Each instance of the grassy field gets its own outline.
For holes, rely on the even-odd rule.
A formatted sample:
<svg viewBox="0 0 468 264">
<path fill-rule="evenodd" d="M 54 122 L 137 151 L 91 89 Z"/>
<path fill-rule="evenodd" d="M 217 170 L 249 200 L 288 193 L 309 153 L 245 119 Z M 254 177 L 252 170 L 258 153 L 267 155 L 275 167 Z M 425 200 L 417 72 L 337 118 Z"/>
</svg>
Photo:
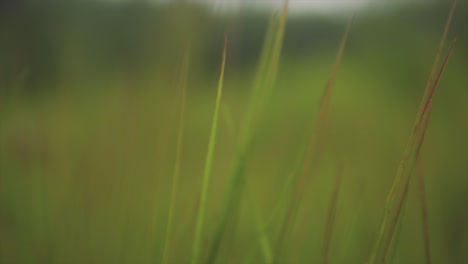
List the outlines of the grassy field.
<svg viewBox="0 0 468 264">
<path fill-rule="evenodd" d="M 188 47 L 176 37 L 165 42 L 175 41 L 171 63 L 145 68 L 142 74 L 134 74 L 118 71 L 87 77 L 74 70 L 81 63 L 78 55 L 66 52 L 62 59 L 71 62 L 57 74 L 56 89 L 39 95 L 27 95 L 24 91 L 32 72 L 19 72 L 2 92 L 0 111 L 0 263 L 466 263 L 468 259 L 468 136 L 468 88 L 466 36 L 458 36 L 449 29 L 441 55 L 436 55 L 449 11 L 447 7 L 438 27 L 428 32 L 398 31 L 389 30 L 370 32 L 357 13 L 352 23 L 340 20 L 341 30 L 328 41 L 335 44 L 325 49 L 307 51 L 298 56 L 282 56 L 282 45 L 289 45 L 286 10 L 276 13 L 265 32 L 264 43 L 255 66 L 230 67 L 236 59 L 230 32 L 224 57 L 222 41 L 216 51 L 216 69 L 207 71 L 201 65 L 198 40 Z M 450 57 L 449 48 L 454 37 L 458 37 Z M 433 60 L 438 56 L 439 60 L 431 75 Z M 438 87 L 433 96 L 430 89 Z"/>
</svg>

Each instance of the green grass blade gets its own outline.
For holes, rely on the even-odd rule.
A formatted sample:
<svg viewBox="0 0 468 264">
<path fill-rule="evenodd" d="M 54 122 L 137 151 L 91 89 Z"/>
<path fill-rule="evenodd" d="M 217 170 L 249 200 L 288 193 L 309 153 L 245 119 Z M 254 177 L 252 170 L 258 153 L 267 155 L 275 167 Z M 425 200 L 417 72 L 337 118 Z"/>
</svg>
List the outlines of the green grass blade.
<svg viewBox="0 0 468 264">
<path fill-rule="evenodd" d="M 407 211 L 407 203 L 405 202 L 402 207 L 404 207 L 400 210 L 402 211 L 400 219 L 401 219 L 400 222 L 399 222 L 395 232 L 395 237 L 391 247 L 388 259 L 388 263 L 390 264 L 394 263 L 395 259 L 396 259 L 397 251 L 401 235 L 403 228 L 403 223 L 404 217 Z"/>
<path fill-rule="evenodd" d="M 265 263 L 272 263 L 273 255 L 271 246 L 270 241 L 266 233 L 266 226 L 263 219 L 261 214 L 260 209 L 255 199 L 251 189 L 248 184 L 246 187 L 248 203 L 251 205 L 253 213 L 258 237 L 262 255 Z"/>
<path fill-rule="evenodd" d="M 165 242 L 163 247 L 162 263 L 169 263 L 169 259 L 170 239 L 172 233 L 176 199 L 177 189 L 179 179 L 181 159 L 182 147 L 184 131 L 184 120 L 186 100 L 187 80 L 189 60 L 189 53 L 188 48 L 184 56 L 180 75 L 179 84 L 181 95 L 180 107 L 179 112 L 179 119 L 177 139 L 176 148 L 176 154 L 173 173 L 171 193 L 170 200 L 165 237 Z"/>
<path fill-rule="evenodd" d="M 258 108 L 257 104 L 261 97 L 263 86 L 264 81 L 265 83 L 266 74 L 270 62 L 272 58 L 272 52 L 274 44 L 275 37 L 277 33 L 279 22 L 276 12 L 272 17 L 270 21 L 263 45 L 258 67 L 255 80 L 254 85 L 252 89 L 251 95 L 246 115 L 250 115 L 256 112 L 255 109 Z"/>
<path fill-rule="evenodd" d="M 212 173 L 214 150 L 216 141 L 218 122 L 219 112 L 223 87 L 224 74 L 226 58 L 227 42 L 226 36 L 223 51 L 221 69 L 217 91 L 217 94 L 215 107 L 211 129 L 208 147 L 208 151 L 206 157 L 204 173 L 202 183 L 202 189 L 200 198 L 200 202 L 198 210 L 195 230 L 195 234 L 193 244 L 192 251 L 191 264 L 199 263 L 201 247 L 201 240 L 203 228 L 203 224 L 206 212 L 206 206 L 208 195 L 208 191 Z"/>
<path fill-rule="evenodd" d="M 380 225 L 378 237 L 372 253 L 370 257 L 370 263 L 375 263 L 377 255 L 380 248 L 386 227 L 386 215 L 389 214 L 390 208 L 394 201 L 397 191 L 397 187 L 402 179 L 403 170 L 405 170 L 407 161 L 411 155 L 410 150 L 412 149 L 414 142 L 410 139 L 403 155 L 403 157 L 398 169 L 395 179 L 392 185 L 389 197 L 387 200 L 386 204 Z M 445 26 L 434 61 L 424 93 L 421 103 L 420 107 L 416 116 L 418 117 L 422 117 L 425 106 L 424 102 L 426 101 L 430 93 L 432 83 L 435 77 L 438 66 L 450 27 L 453 17 L 457 2 L 457 0 L 454 0 L 451 9 L 447 18 Z M 420 125 L 417 119 L 414 126 L 412 135 L 416 138 Z"/>
<path fill-rule="evenodd" d="M 394 219 L 391 224 L 390 229 L 390 234 L 387 240 L 386 244 L 384 248 L 383 258 L 386 259 L 389 254 L 390 254 L 388 263 L 393 263 L 395 258 L 396 252 L 397 247 L 402 228 L 402 221 L 403 215 L 406 211 L 406 198 L 408 193 L 410 181 L 410 177 L 408 177 L 403 190 L 402 197 L 398 205 Z M 416 150 L 415 159 L 416 157 L 416 165 L 420 157 L 420 153 L 422 145 L 422 142 L 424 142 L 424 137 L 425 137 L 429 122 L 429 114 L 424 124 L 423 131 L 421 136 L 421 140 Z M 393 238 L 393 234 L 396 233 L 394 240 Z M 410 169 L 412 171 L 412 165 Z"/>
<path fill-rule="evenodd" d="M 331 243 L 333 234 L 333 229 L 335 221 L 337 206 L 338 201 L 338 197 L 340 190 L 342 180 L 343 172 L 343 168 L 344 167 L 340 166 L 336 175 L 335 184 L 329 208 L 325 231 L 324 239 L 323 258 L 323 263 L 326 264 L 330 263 L 329 259 Z"/>
<path fill-rule="evenodd" d="M 429 230 L 427 202 L 426 197 L 425 190 L 424 173 L 422 163 L 422 159 L 420 156 L 416 164 L 417 168 L 418 188 L 419 198 L 421 209 L 421 218 L 423 226 L 424 243 L 426 262 L 428 264 L 432 264 L 430 245 L 430 239 Z"/>
<path fill-rule="evenodd" d="M 273 43 L 273 49 L 271 55 L 271 60 L 269 64 L 270 67 L 269 70 L 264 73 L 266 73 L 264 87 L 262 92 L 261 99 L 258 103 L 260 109 L 260 113 L 265 110 L 265 105 L 270 97 L 276 80 L 277 73 L 279 68 L 281 52 L 283 45 L 287 19 L 288 11 L 288 1 L 286 0 L 284 4 L 279 23 Z"/>
<path fill-rule="evenodd" d="M 455 39 L 449 50 L 447 55 L 444 60 L 443 64 L 438 74 L 432 89 L 428 97 L 423 111 L 423 115 L 421 119 L 422 130 L 421 135 L 416 147 L 414 160 L 415 159 L 416 162 L 419 158 L 420 153 L 425 137 L 429 121 L 430 113 L 432 102 L 433 97 L 436 90 L 440 81 L 442 75 L 447 65 L 449 59 L 454 47 Z M 386 258 L 388 250 L 389 245 L 393 237 L 395 229 L 395 225 L 398 225 L 401 212 L 401 207 L 405 205 L 408 190 L 408 186 L 410 181 L 412 168 L 415 162 L 413 162 L 409 170 L 409 174 L 406 180 L 404 190 L 399 204 L 397 208 L 396 215 L 390 229 L 390 233 L 387 242 L 387 246 L 384 250 L 384 258 Z"/>
<path fill-rule="evenodd" d="M 235 132 L 235 124 L 231 109 L 230 109 L 229 105 L 225 104 L 222 104 L 221 106 L 222 116 L 224 120 L 228 135 L 229 138 L 234 138 Z"/>
<path fill-rule="evenodd" d="M 412 167 L 419 154 L 424 138 L 429 118 L 430 109 L 432 104 L 433 97 L 437 88 L 454 47 L 455 41 L 454 40 L 446 56 L 433 85 L 430 88 L 426 100 L 421 102 L 421 109 L 423 109 L 420 115 L 416 119 L 416 123 L 402 159 L 399 166 L 391 191 L 387 199 L 386 205 L 379 230 L 379 234 L 372 254 L 370 259 L 370 263 L 377 263 L 384 260 L 389 244 L 393 237 L 394 228 L 393 226 L 398 222 L 400 210 L 399 208 L 406 197 L 406 186 L 410 178 Z M 395 200 L 398 195 L 400 191 L 401 200 L 395 204 Z M 403 179 L 406 181 L 400 186 Z M 392 223 L 388 222 L 392 219 L 394 219 Z M 392 226 L 388 227 L 389 223 Z"/>
<path fill-rule="evenodd" d="M 438 66 L 443 49 L 445 45 L 447 35 L 450 28 L 451 23 L 457 2 L 457 0 L 455 0 L 449 13 L 445 26 L 433 64 L 429 77 L 428 82 L 427 82 L 422 100 L 422 102 L 426 101 L 429 95 L 431 86 L 435 77 Z M 396 178 L 392 186 L 390 199 L 387 203 L 385 210 L 388 210 L 390 203 L 392 203 L 396 194 L 396 186 L 400 181 L 400 177 L 401 171 L 406 165 L 405 161 L 407 160 L 410 153 L 408 152 L 411 147 L 412 146 L 408 145 L 405 151 L 404 156 L 402 163 L 399 168 L 397 174 Z M 421 117 L 423 112 L 424 106 L 423 102 L 420 107 L 416 116 Z M 413 130 L 413 136 L 419 128 L 417 120 L 415 126 Z M 385 223 L 381 223 L 381 225 L 385 226 Z M 408 144 L 413 143 L 410 140 Z"/>
<path fill-rule="evenodd" d="M 270 215 L 266 223 L 267 227 L 271 227 L 275 219 L 279 218 L 284 209 L 288 205 L 290 195 L 293 188 L 294 180 L 300 170 L 305 154 L 305 147 L 297 157 L 294 165 L 291 171 L 286 178 L 286 181 L 281 191 L 279 192 L 277 200 L 276 205 L 271 211 Z"/>
<path fill-rule="evenodd" d="M 299 202 L 302 196 L 305 181 L 310 172 L 311 165 L 317 153 L 317 147 L 318 141 L 322 132 L 331 96 L 332 89 L 334 85 L 339 66 L 341 61 L 352 24 L 352 16 L 348 22 L 339 46 L 332 71 L 326 85 L 321 99 L 318 118 L 313 131 L 310 137 L 306 157 L 302 166 L 300 174 L 296 182 L 294 193 L 287 210 L 286 217 L 280 229 L 279 237 L 277 247 L 275 261 L 277 261 L 281 256 L 281 252 L 284 247 L 283 245 L 286 237 L 294 221 Z"/>
<path fill-rule="evenodd" d="M 423 101 L 426 100 L 429 94 L 430 87 L 434 80 L 443 50 L 444 46 L 445 46 L 446 40 L 451 24 L 457 4 L 458 0 L 454 0 L 451 7 L 444 29 L 439 45 L 434 62 L 433 63 L 428 82 L 427 83 L 425 88 L 423 97 Z M 421 106 L 420 108 L 417 116 L 421 116 L 423 109 Z"/>
<path fill-rule="evenodd" d="M 248 107 L 245 113 L 244 123 L 241 130 L 239 150 L 241 152 L 247 152 L 254 134 L 256 123 L 264 110 L 266 102 L 268 98 L 266 95 L 271 93 L 272 88 L 273 89 L 275 77 L 277 73 L 281 51 L 283 43 L 284 33 L 286 25 L 288 9 L 288 1 L 285 1 L 281 15 L 278 20 L 276 14 L 272 17 L 264 43 L 259 65 L 254 85 L 249 100 Z"/>
<path fill-rule="evenodd" d="M 288 9 L 288 1 L 285 1 L 278 27 L 273 42 L 270 65 L 269 71 L 266 71 L 265 81 L 257 102 L 254 101 L 254 106 L 256 103 L 260 116 L 264 110 L 265 112 L 265 105 L 270 97 L 273 89 L 279 67 L 281 50 L 282 50 L 285 29 Z M 270 240 L 267 235 L 264 223 L 250 187 L 246 179 L 244 182 L 248 194 L 249 202 L 253 207 L 254 215 L 259 242 L 262 250 L 262 254 L 265 263 L 272 263 L 273 259 L 273 255 Z M 255 114 L 253 111 L 251 114 Z"/>
<path fill-rule="evenodd" d="M 272 19 L 265 40 L 258 70 L 245 115 L 241 129 L 240 137 L 237 146 L 233 169 L 231 173 L 231 182 L 228 188 L 223 208 L 223 212 L 213 240 L 208 259 L 208 263 L 214 263 L 218 254 L 223 236 L 229 221 L 235 222 L 240 208 L 240 196 L 243 186 L 248 184 L 244 176 L 246 163 L 253 138 L 254 138 L 255 124 L 263 110 L 265 100 L 264 95 L 271 93 L 267 91 L 273 88 L 273 83 L 268 87 L 265 86 L 265 81 L 268 76 L 276 75 L 277 66 L 281 51 L 282 44 L 287 17 L 288 7 L 288 1 L 285 1 L 279 21 L 275 15 Z M 259 236 L 259 244 L 264 244 L 265 239 Z M 257 230 L 258 234 L 262 233 L 262 230 Z"/>
</svg>

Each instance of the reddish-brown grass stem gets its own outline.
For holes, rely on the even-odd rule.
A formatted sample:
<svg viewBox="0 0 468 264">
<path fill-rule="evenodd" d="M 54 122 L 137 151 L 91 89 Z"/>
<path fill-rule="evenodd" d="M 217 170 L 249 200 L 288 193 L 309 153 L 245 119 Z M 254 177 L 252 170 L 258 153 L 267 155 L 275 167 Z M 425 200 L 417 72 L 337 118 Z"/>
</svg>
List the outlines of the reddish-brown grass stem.
<svg viewBox="0 0 468 264">
<path fill-rule="evenodd" d="M 336 214 L 337 209 L 338 197 L 340 190 L 342 180 L 343 172 L 343 167 L 339 166 L 335 179 L 334 189 L 332 195 L 329 208 L 324 237 L 323 262 L 325 264 L 329 264 L 329 256 L 332 238 L 333 234 L 333 230 L 335 222 Z"/>
</svg>

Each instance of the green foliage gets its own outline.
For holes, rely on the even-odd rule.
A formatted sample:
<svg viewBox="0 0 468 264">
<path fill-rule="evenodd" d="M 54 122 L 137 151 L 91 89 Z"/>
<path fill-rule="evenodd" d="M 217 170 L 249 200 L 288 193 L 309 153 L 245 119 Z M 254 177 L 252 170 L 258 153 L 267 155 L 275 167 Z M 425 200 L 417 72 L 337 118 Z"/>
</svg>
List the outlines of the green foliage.
<svg viewBox="0 0 468 264">
<path fill-rule="evenodd" d="M 156 8 L 146 3 L 104 5 L 100 3 L 74 4 L 70 2 L 57 7 L 56 12 L 46 9 L 17 9 L 32 16 L 0 17 L 1 21 L 23 21 L 1 24 L 0 60 L 0 263 L 363 263 L 370 260 L 375 263 L 467 263 L 468 216 L 465 212 L 468 138 L 466 35 L 463 26 L 465 6 L 460 4 L 453 18 L 451 30 L 443 34 L 448 38 L 457 37 L 457 45 L 443 56 L 444 48 L 437 49 L 448 7 L 373 14 L 357 13 L 342 37 L 340 48 L 336 51 L 345 22 L 342 18 L 307 18 L 287 17 L 287 6 L 271 18 L 267 28 L 266 15 L 253 13 L 238 16 L 216 16 L 201 8 L 181 4 Z M 410 180 L 413 165 L 423 172 L 416 191 Z M 228 49 L 221 44 L 224 31 L 229 38 Z M 440 58 L 430 67 L 434 53 Z M 190 39 L 190 62 L 186 40 Z M 435 20 L 428 26 L 421 21 Z M 427 73 L 431 73 L 424 91 Z"/>
</svg>

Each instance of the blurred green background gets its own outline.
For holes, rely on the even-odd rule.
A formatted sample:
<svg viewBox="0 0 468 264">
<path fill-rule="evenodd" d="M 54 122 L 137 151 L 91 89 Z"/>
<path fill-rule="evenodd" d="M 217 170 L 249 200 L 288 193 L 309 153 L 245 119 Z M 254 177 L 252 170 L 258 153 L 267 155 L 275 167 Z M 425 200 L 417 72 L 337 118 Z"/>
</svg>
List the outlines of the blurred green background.
<svg viewBox="0 0 468 264">
<path fill-rule="evenodd" d="M 212 5 L 182 1 L 156 4 L 143 1 L 100 2 L 90 1 L 6 1 L 0 1 L 0 263 L 160 263 L 165 233 L 175 156 L 180 92 L 177 88 L 178 74 L 186 45 L 191 50 L 188 80 L 186 114 L 180 175 L 170 249 L 170 263 L 187 263 L 189 259 L 219 73 L 224 33 L 228 38 L 228 55 L 213 179 L 210 190 L 201 257 L 205 257 L 214 229 L 219 221 L 238 136 L 268 23 L 273 11 L 248 4 L 238 9 L 216 10 Z M 449 3 L 437 1 L 425 4 L 410 3 L 395 5 L 373 2 L 357 10 L 332 96 L 326 131 L 326 142 L 317 177 L 307 183 L 307 191 L 300 206 L 295 230 L 288 240 L 288 263 L 315 263 L 320 261 L 328 207 L 337 166 L 343 164 L 343 181 L 339 198 L 330 259 L 331 263 L 364 263 L 371 252 L 387 196 L 412 128 L 450 7 Z M 273 95 L 264 118 L 260 123 L 246 171 L 253 193 L 264 219 L 273 218 L 289 175 L 304 148 L 317 115 L 320 97 L 331 70 L 335 55 L 350 12 L 342 9 L 332 12 L 290 12 L 279 71 Z M 427 136 L 421 153 L 426 186 L 433 263 L 468 263 L 468 15 L 468 5 L 462 0 L 457 7 L 448 40 L 458 40 L 436 95 Z M 222 245 L 218 263 L 262 263 L 251 209 L 241 193 L 243 201 L 237 227 Z M 422 223 L 416 181 L 412 181 L 394 263 L 425 263 Z M 274 237 L 280 224 L 273 220 L 267 231 Z"/>
</svg>

